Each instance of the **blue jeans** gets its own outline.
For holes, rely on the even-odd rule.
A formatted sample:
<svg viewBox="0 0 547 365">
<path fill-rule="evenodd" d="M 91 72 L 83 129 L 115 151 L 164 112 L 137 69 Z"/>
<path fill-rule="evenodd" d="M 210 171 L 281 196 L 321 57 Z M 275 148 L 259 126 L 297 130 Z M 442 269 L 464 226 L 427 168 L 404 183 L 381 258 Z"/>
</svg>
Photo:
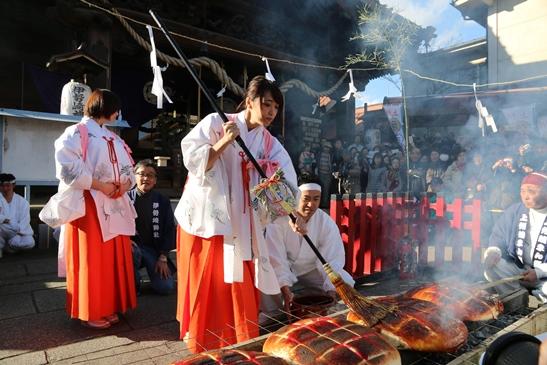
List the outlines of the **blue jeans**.
<svg viewBox="0 0 547 365">
<path fill-rule="evenodd" d="M 133 260 L 135 276 L 135 283 L 137 292 L 140 292 L 140 287 L 141 277 L 139 272 L 140 268 L 145 267 L 151 282 L 152 289 L 157 293 L 163 295 L 167 295 L 173 292 L 175 286 L 174 279 L 175 272 L 173 265 L 169 265 L 171 272 L 171 276 L 167 278 L 162 278 L 160 274 L 155 269 L 159 253 L 152 248 L 147 246 L 139 246 L 133 243 L 132 248 Z"/>
</svg>

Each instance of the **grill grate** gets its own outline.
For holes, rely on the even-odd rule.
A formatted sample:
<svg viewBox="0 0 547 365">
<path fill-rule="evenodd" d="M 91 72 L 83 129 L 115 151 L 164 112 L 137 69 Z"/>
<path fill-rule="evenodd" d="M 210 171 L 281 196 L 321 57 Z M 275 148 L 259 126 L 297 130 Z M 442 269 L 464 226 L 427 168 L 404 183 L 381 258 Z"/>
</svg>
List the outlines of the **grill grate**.
<svg viewBox="0 0 547 365">
<path fill-rule="evenodd" d="M 534 308 L 522 307 L 509 313 L 505 313 L 501 315 L 496 319 L 483 322 L 472 322 L 466 323 L 469 333 L 467 341 L 460 349 L 452 353 L 425 353 L 406 350 L 400 351 L 403 365 L 445 365 L 462 355 L 471 351 L 486 340 L 513 323 L 533 312 Z"/>
<path fill-rule="evenodd" d="M 505 305 L 510 300 L 519 304 L 511 304 L 505 307 L 509 312 L 501 314 L 497 319 L 481 322 L 466 322 L 469 333 L 467 342 L 459 349 L 452 353 L 434 353 L 420 352 L 409 350 L 400 350 L 402 365 L 445 365 L 456 359 L 460 356 L 473 350 L 486 340 L 513 323 L 533 312 L 535 310 L 526 306 L 527 302 L 521 298 L 515 301 L 516 296 L 526 296 L 526 300 L 528 294 L 525 290 L 520 293 L 514 293 L 511 298 L 501 298 Z M 270 322 L 266 325 L 251 322 L 258 327 L 262 337 L 250 340 L 244 344 L 237 344 L 231 345 L 226 342 L 226 348 L 236 348 L 242 350 L 261 351 L 263 343 L 267 336 L 290 322 L 297 321 L 310 316 L 299 316 L 280 310 L 279 315 L 273 316 L 267 316 Z M 348 308 L 343 303 L 337 303 L 328 309 L 326 313 L 314 313 L 310 311 L 308 313 L 313 316 L 343 316 L 344 318 Z M 197 345 L 204 351 L 211 350 L 210 345 L 202 343 Z M 216 337 L 219 331 L 208 331 Z M 227 339 L 229 341 L 236 339 Z"/>
</svg>

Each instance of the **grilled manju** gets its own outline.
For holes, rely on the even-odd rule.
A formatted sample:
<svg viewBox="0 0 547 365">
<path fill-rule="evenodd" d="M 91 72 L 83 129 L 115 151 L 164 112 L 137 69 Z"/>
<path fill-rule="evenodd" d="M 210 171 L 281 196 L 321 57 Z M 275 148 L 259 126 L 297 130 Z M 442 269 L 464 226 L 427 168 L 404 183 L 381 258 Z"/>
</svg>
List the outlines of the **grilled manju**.
<svg viewBox="0 0 547 365">
<path fill-rule="evenodd" d="M 399 352 L 375 331 L 360 325 L 342 319 L 326 317 L 314 317 L 316 318 L 305 319 L 286 326 L 270 335 L 264 344 L 263 351 L 282 358 L 295 365 L 345 365 L 349 364 L 372 365 L 397 365 L 401 364 Z"/>
<path fill-rule="evenodd" d="M 419 299 L 437 304 L 443 311 L 451 315 L 464 321 L 483 321 L 497 318 L 503 311 L 503 304 L 498 298 L 479 288 L 459 283 L 449 282 L 427 284 L 410 290 L 403 294 L 403 297 Z"/>
<path fill-rule="evenodd" d="M 443 315 L 438 306 L 432 303 L 411 298 L 393 297 L 383 297 L 376 300 L 385 305 L 396 304 L 398 309 L 389 313 L 371 328 L 386 336 L 390 343 L 399 348 L 431 352 L 451 352 L 466 343 L 468 334 L 467 328 L 463 322 L 448 315 Z M 360 318 L 350 311 L 347 318 L 349 321 L 364 324 Z"/>
</svg>

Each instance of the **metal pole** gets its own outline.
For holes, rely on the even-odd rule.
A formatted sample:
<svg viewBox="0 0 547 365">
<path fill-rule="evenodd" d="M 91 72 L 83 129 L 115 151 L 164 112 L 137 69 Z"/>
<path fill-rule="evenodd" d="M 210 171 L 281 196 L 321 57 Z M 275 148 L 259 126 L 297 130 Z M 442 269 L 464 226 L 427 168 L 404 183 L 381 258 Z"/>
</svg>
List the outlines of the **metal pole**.
<svg viewBox="0 0 547 365">
<path fill-rule="evenodd" d="M 174 49 L 177 54 L 191 75 L 198 84 L 201 89 L 215 111 L 217 113 L 218 113 L 225 123 L 229 121 L 226 115 L 218 106 L 214 97 L 204 83 L 198 76 L 193 66 L 189 63 L 187 58 L 183 53 L 178 44 L 174 41 L 161 22 L 156 16 L 152 10 L 149 10 L 149 12 Z M 267 178 L 267 176 L 263 170 L 249 150 L 239 135 L 236 140 L 262 178 Z M 303 235 L 305 240 L 323 265 L 328 264 L 312 241 L 307 235 Z M 289 216 L 294 223 L 296 221 L 296 217 L 292 212 Z"/>
<path fill-rule="evenodd" d="M 149 12 L 179 57 L 193 78 L 195 80 L 205 96 L 215 111 L 222 119 L 224 123 L 229 122 L 228 118 L 216 103 L 215 99 L 202 80 L 200 79 L 192 65 L 189 63 L 188 59 L 184 54 L 176 42 L 172 38 L 170 34 L 166 30 L 161 21 L 156 16 L 152 10 L 149 10 Z M 268 178 L 241 138 L 240 136 L 236 137 L 236 141 L 242 149 L 251 162 L 262 178 Z"/>
</svg>

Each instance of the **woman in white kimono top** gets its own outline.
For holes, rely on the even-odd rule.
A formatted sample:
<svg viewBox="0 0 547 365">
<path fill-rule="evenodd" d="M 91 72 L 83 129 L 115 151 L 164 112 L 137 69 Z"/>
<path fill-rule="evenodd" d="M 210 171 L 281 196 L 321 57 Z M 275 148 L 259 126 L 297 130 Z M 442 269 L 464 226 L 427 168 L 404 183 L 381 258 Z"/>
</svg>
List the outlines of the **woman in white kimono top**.
<svg viewBox="0 0 547 365">
<path fill-rule="evenodd" d="M 134 185 L 133 164 L 129 150 L 122 139 L 104 126 L 116 119 L 120 109 L 120 103 L 118 97 L 108 90 L 97 89 L 91 94 L 85 105 L 84 116 L 81 123 L 68 127 L 55 142 L 56 175 L 60 181 L 59 192 L 65 192 L 70 189 L 81 197 L 79 201 L 85 208 L 85 215 L 64 225 L 64 234 L 62 238 L 65 247 L 67 286 L 67 312 L 71 318 L 79 318 L 84 325 L 96 328 L 106 328 L 119 321 L 117 313 L 136 307 L 136 297 L 131 249 L 130 236 L 135 234 L 135 211 L 126 192 Z"/>
<path fill-rule="evenodd" d="M 278 166 L 283 170 L 288 183 L 296 187 L 296 174 L 289 156 L 282 146 L 266 129 L 283 107 L 283 97 L 278 87 L 260 75 L 250 82 L 244 102 L 245 109 L 240 113 L 229 116 L 230 122 L 224 124 L 218 114 L 211 114 L 204 118 L 181 142 L 184 163 L 189 172 L 181 199 L 175 211 L 175 215 L 180 226 L 177 239 L 178 294 L 177 317 L 180 323 L 180 338 L 187 337 L 187 346 L 192 352 L 214 349 L 254 337 L 259 333 L 257 325 L 259 296 L 256 289 L 268 294 L 279 293 L 279 286 L 273 269 L 270 264 L 263 233 L 263 223 L 251 202 L 253 198 L 249 192 L 259 181 L 259 175 L 234 140 L 239 135 L 270 177 Z"/>
<path fill-rule="evenodd" d="M 282 296 L 264 296 L 261 306 L 264 312 L 272 312 L 282 307 L 282 298 L 287 309 L 293 299 L 292 287 L 298 285 L 309 291 L 320 291 L 335 297 L 336 293 L 335 288 L 324 271 L 320 262 L 312 250 L 301 235 L 293 231 L 284 220 L 289 220 L 285 218 L 267 226 L 266 231 L 266 239 L 272 265 L 276 273 L 281 289 Z M 330 216 L 318 208 L 321 200 L 321 186 L 310 179 L 310 183 L 304 183 L 299 186 L 300 194 L 296 215 L 301 216 L 306 223 L 306 229 L 310 238 L 315 244 L 319 251 L 335 272 L 339 273 L 344 281 L 349 285 L 353 285 L 354 281 L 351 275 L 343 269 L 345 262 L 345 252 L 339 229 Z"/>
</svg>

